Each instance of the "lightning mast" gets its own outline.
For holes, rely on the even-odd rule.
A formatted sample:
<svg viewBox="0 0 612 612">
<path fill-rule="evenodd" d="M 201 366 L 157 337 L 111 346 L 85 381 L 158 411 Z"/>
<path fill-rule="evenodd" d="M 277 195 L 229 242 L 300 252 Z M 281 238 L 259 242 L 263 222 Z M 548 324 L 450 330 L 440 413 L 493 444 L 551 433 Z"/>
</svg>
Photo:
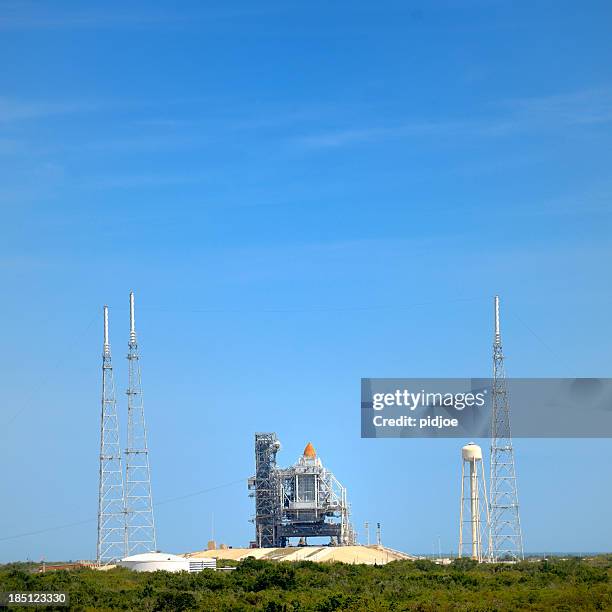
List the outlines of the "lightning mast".
<svg viewBox="0 0 612 612">
<path fill-rule="evenodd" d="M 96 559 L 98 565 L 105 565 L 125 556 L 125 539 L 124 488 L 119 429 L 111 353 L 108 330 L 108 306 L 103 307 L 103 330 L 102 379 L 100 456 L 99 461 L 99 497 Z"/>
<path fill-rule="evenodd" d="M 494 305 L 495 329 L 493 351 L 493 399 L 490 459 L 490 501 L 489 505 L 490 525 L 489 557 L 492 562 L 524 559 L 522 535 L 520 521 L 516 477 L 510 423 L 510 410 L 501 339 L 499 313 L 499 296 L 495 296 Z"/>
<path fill-rule="evenodd" d="M 129 369 L 127 394 L 128 402 L 128 426 L 126 454 L 126 485 L 125 506 L 126 518 L 125 539 L 126 555 L 132 555 L 156 550 L 156 536 L 152 501 L 150 472 L 143 398 L 141 383 L 141 373 L 135 327 L 134 306 L 134 294 L 130 291 L 130 334 L 128 346 L 128 365 Z"/>
</svg>

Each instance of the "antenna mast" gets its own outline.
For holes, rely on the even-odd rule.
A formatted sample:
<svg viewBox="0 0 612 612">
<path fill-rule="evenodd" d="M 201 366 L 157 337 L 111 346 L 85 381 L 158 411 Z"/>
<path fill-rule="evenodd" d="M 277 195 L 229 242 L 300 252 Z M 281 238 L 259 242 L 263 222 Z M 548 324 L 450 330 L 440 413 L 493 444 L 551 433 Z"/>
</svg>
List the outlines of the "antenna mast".
<svg viewBox="0 0 612 612">
<path fill-rule="evenodd" d="M 125 538 L 126 556 L 157 550 L 156 536 L 152 501 L 150 471 L 141 380 L 141 373 L 135 327 L 134 304 L 134 294 L 130 291 L 130 329 L 128 359 L 129 374 L 127 394 L 128 400 L 128 427 L 126 455 L 126 488 L 125 507 L 126 517 Z"/>
<path fill-rule="evenodd" d="M 105 565 L 125 556 L 125 539 L 124 488 L 121 455 L 119 429 L 111 354 L 108 330 L 108 307 L 104 305 L 103 312 L 104 329 L 103 338 L 102 373 L 101 423 L 99 478 L 99 497 L 96 560 L 98 565 Z"/>
<path fill-rule="evenodd" d="M 500 331 L 499 296 L 494 297 L 494 314 L 495 320 L 493 354 L 493 399 L 490 468 L 490 502 L 489 506 L 490 522 L 489 556 L 491 561 L 496 562 L 506 560 L 524 560 L 524 554 L 520 519 L 514 457 L 510 425 L 510 411 Z"/>
</svg>

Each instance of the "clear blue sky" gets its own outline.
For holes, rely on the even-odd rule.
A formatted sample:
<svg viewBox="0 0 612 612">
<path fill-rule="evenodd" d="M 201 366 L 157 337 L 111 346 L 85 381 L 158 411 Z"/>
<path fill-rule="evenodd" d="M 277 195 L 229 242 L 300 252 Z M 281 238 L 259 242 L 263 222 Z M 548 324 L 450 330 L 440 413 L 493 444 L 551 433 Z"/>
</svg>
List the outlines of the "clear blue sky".
<svg viewBox="0 0 612 612">
<path fill-rule="evenodd" d="M 612 9 L 608 2 L 480 2 L 268 2 L 220 3 L 186 2 L 0 2 L 0 250 L 2 351 L 0 561 L 22 558 L 92 558 L 95 553 L 95 522 L 10 540 L 1 538 L 89 519 L 96 515 L 102 304 L 110 305 L 111 337 L 122 416 L 125 408 L 128 291 L 135 290 L 156 502 L 249 477 L 253 470 L 253 432 L 275 430 L 283 443 L 281 464 L 293 462 L 309 439 L 349 491 L 358 531 L 365 520 L 382 522 L 384 543 L 410 552 L 430 552 L 439 534 L 443 550 L 457 549 L 460 441 L 360 440 L 359 377 L 482 376 L 491 373 L 491 295 L 501 293 L 507 372 L 515 376 L 610 376 L 612 372 L 612 173 Z M 526 550 L 612 550 L 611 440 L 515 441 Z M 156 511 L 159 547 L 175 552 L 202 548 L 209 538 L 212 513 L 217 540 L 240 546 L 252 538 L 252 504 L 242 483 L 159 506 Z"/>
</svg>

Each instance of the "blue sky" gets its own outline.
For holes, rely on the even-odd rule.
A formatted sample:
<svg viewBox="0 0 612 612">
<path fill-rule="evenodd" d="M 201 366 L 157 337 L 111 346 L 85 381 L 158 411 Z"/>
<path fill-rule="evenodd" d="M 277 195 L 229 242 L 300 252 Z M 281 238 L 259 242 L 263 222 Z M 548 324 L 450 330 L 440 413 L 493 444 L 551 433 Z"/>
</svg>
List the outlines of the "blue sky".
<svg viewBox="0 0 612 612">
<path fill-rule="evenodd" d="M 253 504 L 241 482 L 253 472 L 253 432 L 276 431 L 284 445 L 279 462 L 293 462 L 309 439 L 348 490 L 358 531 L 365 520 L 382 522 L 384 543 L 411 552 L 430 552 L 439 535 L 443 550 L 457 549 L 460 451 L 458 441 L 360 440 L 359 381 L 361 377 L 487 376 L 491 367 L 491 299 L 500 292 L 508 374 L 515 376 L 610 376 L 612 369 L 611 262 L 612 12 L 609 3 L 540 2 L 536 4 L 484 1 L 463 2 L 303 3 L 104 2 L 0 2 L 0 273 L 3 284 L 0 367 L 3 383 L 0 436 L 3 453 L 0 561 L 27 558 L 93 558 L 95 547 L 102 304 L 110 306 L 112 344 L 122 417 L 125 405 L 128 292 L 135 290 L 160 548 L 175 552 L 202 548 L 210 535 L 213 514 L 216 539 L 237 546 L 251 540 Z M 526 550 L 612 550 L 610 466 L 612 443 L 608 440 L 516 440 L 517 465 Z M 88 520 L 94 521 L 24 537 L 11 536 Z M 219 486 L 228 486 L 175 501 L 167 500 Z"/>
</svg>

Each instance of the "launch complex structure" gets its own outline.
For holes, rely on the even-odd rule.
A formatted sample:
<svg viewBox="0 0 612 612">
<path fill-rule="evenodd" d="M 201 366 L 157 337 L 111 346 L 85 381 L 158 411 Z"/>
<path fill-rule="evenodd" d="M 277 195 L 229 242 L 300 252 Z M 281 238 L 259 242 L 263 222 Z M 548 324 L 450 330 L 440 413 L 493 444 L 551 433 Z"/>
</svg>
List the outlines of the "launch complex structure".
<svg viewBox="0 0 612 612">
<path fill-rule="evenodd" d="M 252 545 L 259 548 L 284 547 L 289 545 L 290 538 L 299 538 L 299 542 L 305 546 L 308 537 L 329 537 L 331 545 L 349 546 L 356 544 L 356 535 L 350 520 L 350 511 L 346 490 L 331 472 L 325 468 L 311 443 L 307 444 L 302 455 L 294 465 L 284 469 L 277 466 L 276 455 L 282 446 L 275 433 L 255 433 L 255 475 L 249 479 L 248 486 L 255 501 L 255 540 Z"/>
<path fill-rule="evenodd" d="M 152 500 L 150 468 L 141 378 L 140 359 L 135 326 L 134 295 L 131 291 L 129 302 L 128 378 L 127 399 L 127 441 L 124 465 L 120 441 L 120 431 L 109 337 L 108 308 L 104 306 L 103 315 L 102 388 L 100 438 L 98 517 L 96 561 L 98 565 L 106 565 L 124 557 L 156 551 L 156 534 Z M 250 545 L 259 548 L 283 548 L 291 545 L 291 539 L 299 539 L 298 545 L 306 545 L 308 538 L 329 538 L 330 546 L 354 546 L 357 536 L 351 522 L 347 491 L 330 470 L 326 469 L 310 442 L 295 464 L 286 468 L 278 467 L 276 458 L 281 446 L 275 433 L 255 433 L 255 475 L 248 479 L 249 494 L 255 498 L 255 539 Z M 495 295 L 495 321 L 493 351 L 492 425 L 491 432 L 489 494 L 487 498 L 480 447 L 470 443 L 462 449 L 463 465 L 459 557 L 464 545 L 470 546 L 470 556 L 479 561 L 516 561 L 524 558 L 510 421 L 510 411 L 501 340 L 499 313 L 499 297 Z M 486 512 L 486 522 L 480 517 L 483 508 Z M 484 541 L 489 547 L 484 553 Z M 484 493 L 481 503 L 480 488 Z"/>
</svg>

